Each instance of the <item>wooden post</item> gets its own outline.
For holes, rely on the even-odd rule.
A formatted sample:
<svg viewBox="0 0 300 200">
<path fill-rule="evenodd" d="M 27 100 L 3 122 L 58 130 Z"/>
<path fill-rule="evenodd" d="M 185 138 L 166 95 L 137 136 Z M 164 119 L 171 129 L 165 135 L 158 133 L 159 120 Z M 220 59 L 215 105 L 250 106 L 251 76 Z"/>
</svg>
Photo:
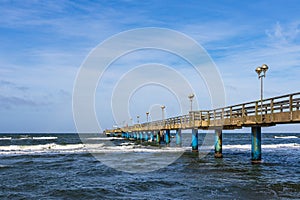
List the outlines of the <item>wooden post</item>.
<svg viewBox="0 0 300 200">
<path fill-rule="evenodd" d="M 230 124 L 232 121 L 232 107 L 230 107 Z"/>
<path fill-rule="evenodd" d="M 273 122 L 274 118 L 274 99 L 271 99 L 271 109 L 270 107 L 271 111 L 271 122 Z"/>
<path fill-rule="evenodd" d="M 289 98 L 289 106 L 290 118 L 291 122 L 293 119 L 293 95 L 290 95 Z"/>
<path fill-rule="evenodd" d="M 245 120 L 245 113 L 246 115 L 245 110 L 245 105 L 243 103 L 242 108 L 242 121 L 244 124 Z"/>
<path fill-rule="evenodd" d="M 255 105 L 255 110 L 256 122 L 258 122 L 258 102 L 256 102 Z"/>
</svg>

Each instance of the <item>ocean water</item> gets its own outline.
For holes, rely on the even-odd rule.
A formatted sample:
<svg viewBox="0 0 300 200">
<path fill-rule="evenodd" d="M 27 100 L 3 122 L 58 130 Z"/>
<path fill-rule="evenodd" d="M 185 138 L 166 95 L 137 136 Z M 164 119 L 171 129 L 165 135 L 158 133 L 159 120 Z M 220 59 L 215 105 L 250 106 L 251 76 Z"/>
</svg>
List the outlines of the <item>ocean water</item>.
<svg viewBox="0 0 300 200">
<path fill-rule="evenodd" d="M 77 134 L 49 134 L 0 134 L 0 199 L 300 199 L 300 134 L 292 133 L 266 133 L 262 135 L 262 144 L 263 162 L 259 164 L 251 164 L 250 157 L 251 142 L 250 135 L 245 133 L 238 134 L 223 133 L 223 159 L 215 159 L 212 150 L 203 155 L 191 152 L 189 148 L 185 148 L 158 146 L 115 138 L 103 138 L 99 134 L 87 135 L 83 143 Z M 166 166 L 160 163 L 165 152 L 175 152 L 178 157 L 175 161 Z M 139 173 L 139 166 L 143 167 L 143 163 L 147 163 L 151 166 L 159 166 L 148 172 Z M 129 174 L 128 169 L 136 168 Z M 200 145 L 202 141 L 201 133 L 199 139 Z M 173 144 L 175 138 L 171 138 Z"/>
</svg>

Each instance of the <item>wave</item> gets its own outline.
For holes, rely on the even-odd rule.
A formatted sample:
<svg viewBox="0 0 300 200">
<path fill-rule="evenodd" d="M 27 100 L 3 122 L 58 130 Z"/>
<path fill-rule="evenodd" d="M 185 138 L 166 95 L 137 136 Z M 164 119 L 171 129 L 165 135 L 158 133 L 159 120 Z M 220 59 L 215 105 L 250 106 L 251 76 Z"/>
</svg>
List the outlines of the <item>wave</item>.
<svg viewBox="0 0 300 200">
<path fill-rule="evenodd" d="M 78 153 L 133 153 L 137 152 L 144 153 L 150 153 L 171 152 L 180 152 L 189 151 L 191 147 L 165 147 L 159 148 L 140 145 L 136 145 L 133 143 L 124 143 L 120 146 L 106 146 L 102 143 L 98 144 L 70 144 L 62 145 L 54 143 L 47 143 L 49 144 L 33 145 L 18 145 L 0 146 L 0 155 L 7 155 L 30 154 L 44 154 L 59 153 L 61 154 Z"/>
<path fill-rule="evenodd" d="M 45 154 L 58 153 L 62 154 L 77 153 L 134 153 L 149 153 L 180 152 L 184 152 L 191 151 L 191 146 L 179 147 L 162 147 L 144 146 L 140 144 L 136 144 L 131 142 L 124 142 L 117 146 L 108 146 L 103 143 L 91 144 L 83 144 L 79 143 L 75 144 L 63 144 L 51 143 L 35 145 L 14 145 L 0 146 L 0 155 L 30 154 Z M 263 144 L 261 149 L 272 151 L 275 149 L 292 150 L 300 150 L 300 144 L 296 143 L 289 143 L 287 144 Z M 245 144 L 243 145 L 223 145 L 223 150 L 243 151 L 247 151 L 251 150 L 251 144 Z M 215 148 L 212 146 L 199 146 L 199 152 L 209 151 Z"/>
<path fill-rule="evenodd" d="M 98 140 L 103 141 L 118 140 L 124 140 L 124 138 L 118 137 L 90 137 L 92 138 L 81 136 L 83 137 L 79 137 L 83 140 Z"/>
<path fill-rule="evenodd" d="M 297 136 L 274 136 L 275 139 L 292 139 L 299 138 Z"/>
<path fill-rule="evenodd" d="M 11 137 L 1 137 L 0 140 L 11 140 L 13 138 Z"/>
<path fill-rule="evenodd" d="M 25 136 L 23 137 L 16 138 L 10 137 L 1 137 L 0 140 L 55 140 L 59 137 L 50 136 L 34 137 Z"/>
<path fill-rule="evenodd" d="M 4 146 L 0 146 L 0 154 L 4 155 L 11 154 L 23 154 L 42 153 L 60 153 L 62 152 L 69 153 L 81 151 L 80 152 L 86 151 L 85 146 L 86 145 L 80 144 L 73 144 L 61 145 L 54 143 L 48 143 L 50 144 L 34 145 L 14 145 Z"/>
<path fill-rule="evenodd" d="M 55 140 L 58 138 L 56 137 L 48 136 L 50 137 L 32 137 L 33 140 Z"/>
<path fill-rule="evenodd" d="M 289 143 L 285 144 L 262 144 L 262 148 L 265 149 L 269 149 L 286 148 L 299 148 L 300 150 L 300 144 L 296 143 Z M 223 145 L 222 149 L 242 149 L 240 150 L 245 149 L 251 149 L 251 144 L 247 144 L 243 145 Z"/>
</svg>

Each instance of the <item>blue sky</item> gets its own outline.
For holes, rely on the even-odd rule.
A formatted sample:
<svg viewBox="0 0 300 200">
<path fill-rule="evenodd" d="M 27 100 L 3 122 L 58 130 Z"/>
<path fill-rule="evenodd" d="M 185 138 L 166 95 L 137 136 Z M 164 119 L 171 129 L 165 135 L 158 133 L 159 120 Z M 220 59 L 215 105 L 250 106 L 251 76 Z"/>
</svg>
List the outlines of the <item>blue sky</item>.
<svg viewBox="0 0 300 200">
<path fill-rule="evenodd" d="M 259 99 L 259 83 L 254 70 L 257 66 L 267 62 L 270 68 L 265 79 L 265 98 L 299 91 L 300 55 L 300 9 L 299 2 L 290 0 L 282 1 L 183 1 L 118 1 L 10 1 L 2 0 L 0 8 L 0 117 L 1 123 L 0 132 L 72 132 L 76 131 L 73 120 L 72 107 L 72 95 L 74 82 L 80 66 L 91 50 L 101 42 L 113 35 L 130 29 L 148 27 L 157 27 L 173 29 L 191 37 L 204 47 L 215 63 L 221 75 L 226 90 L 226 104 L 230 105 Z M 104 128 L 110 127 L 114 123 L 112 116 L 100 111 L 97 115 L 102 122 Z M 299 126 L 294 125 L 269 128 L 268 131 L 297 131 Z M 167 112 L 169 117 L 176 114 L 176 101 L 170 99 Z M 142 115 L 148 108 L 141 105 L 134 109 L 132 115 Z M 108 76 L 116 79 L 123 69 L 115 67 Z M 198 95 L 202 101 L 201 108 L 208 108 L 210 104 L 201 98 L 208 94 L 204 92 Z M 145 56 L 141 53 L 138 58 L 138 63 L 153 61 L 140 58 Z M 189 72 L 185 72 L 187 76 L 191 76 L 191 82 L 198 82 Z M 98 91 L 96 99 L 100 99 L 106 95 Z M 128 57 L 123 60 L 132 60 L 136 63 L 137 57 Z M 145 88 L 149 92 L 155 88 Z M 159 54 L 162 60 L 165 54 Z M 137 92 L 132 98 L 138 98 Z M 178 64 L 177 70 L 182 70 Z M 145 121 L 144 115 L 140 121 Z M 162 96 L 162 100 L 169 97 Z M 164 94 L 163 90 L 157 93 Z M 199 88 L 205 87 L 200 84 Z"/>
</svg>

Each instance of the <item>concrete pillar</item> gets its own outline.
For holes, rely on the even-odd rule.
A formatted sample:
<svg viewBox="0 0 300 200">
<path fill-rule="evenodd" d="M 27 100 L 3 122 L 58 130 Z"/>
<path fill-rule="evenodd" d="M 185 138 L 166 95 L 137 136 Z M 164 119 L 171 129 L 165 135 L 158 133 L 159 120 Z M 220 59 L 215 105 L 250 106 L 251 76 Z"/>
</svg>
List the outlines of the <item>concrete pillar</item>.
<svg viewBox="0 0 300 200">
<path fill-rule="evenodd" d="M 261 150 L 261 127 L 257 126 L 253 127 L 251 127 L 251 139 L 252 143 L 251 148 L 251 158 L 252 162 L 260 162 L 261 160 L 262 155 Z"/>
<path fill-rule="evenodd" d="M 148 133 L 147 131 L 144 135 L 144 139 L 147 143 L 148 139 Z"/>
<path fill-rule="evenodd" d="M 198 152 L 198 129 L 194 129 L 193 127 L 192 132 L 192 151 L 194 152 Z"/>
<path fill-rule="evenodd" d="M 170 130 L 166 130 L 165 133 L 165 140 L 166 144 L 169 144 L 170 142 Z"/>
<path fill-rule="evenodd" d="M 156 137 L 156 141 L 159 145 L 161 141 L 160 133 L 161 135 L 161 131 L 158 131 Z"/>
<path fill-rule="evenodd" d="M 222 152 L 222 129 L 216 129 L 215 132 L 215 155 L 214 153 L 215 158 L 221 158 L 223 157 Z"/>
<path fill-rule="evenodd" d="M 181 129 L 177 129 L 176 132 L 176 144 L 177 146 L 181 146 L 182 144 L 181 133 Z"/>
<path fill-rule="evenodd" d="M 140 132 L 139 137 L 140 140 L 143 140 L 143 132 Z"/>
<path fill-rule="evenodd" d="M 151 131 L 150 135 L 150 139 L 153 143 L 154 141 L 154 131 Z"/>
</svg>

